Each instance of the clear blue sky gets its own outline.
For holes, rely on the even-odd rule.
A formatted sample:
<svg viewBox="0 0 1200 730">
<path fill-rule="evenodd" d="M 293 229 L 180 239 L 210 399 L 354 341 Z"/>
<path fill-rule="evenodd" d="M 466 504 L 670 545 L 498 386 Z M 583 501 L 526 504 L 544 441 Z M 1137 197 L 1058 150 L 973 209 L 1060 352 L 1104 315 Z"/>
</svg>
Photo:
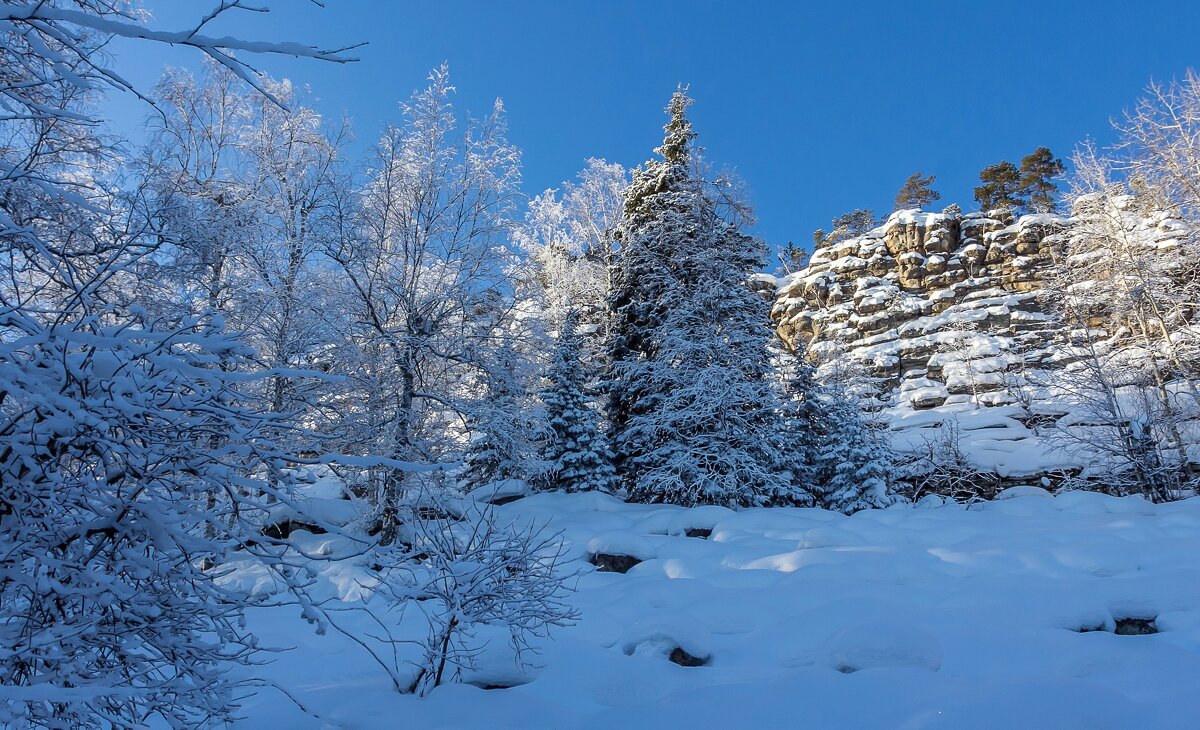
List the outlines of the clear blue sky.
<svg viewBox="0 0 1200 730">
<path fill-rule="evenodd" d="M 267 17 L 244 14 L 212 31 L 257 38 L 301 40 L 327 46 L 367 41 L 355 65 L 263 60 L 261 69 L 311 86 L 319 109 L 334 116 L 346 111 L 355 122 L 356 152 L 373 142 L 382 123 L 398 118 L 396 103 L 421 85 L 431 67 L 449 61 L 461 108 L 483 112 L 497 95 L 506 101 L 513 139 L 524 151 L 526 192 L 535 193 L 573 176 L 589 155 L 632 166 L 646 159 L 661 138 L 662 110 L 677 82 L 689 83 L 694 97 L 693 120 L 712 162 L 735 168 L 748 182 L 758 209 L 758 232 L 774 245 L 809 242 L 811 231 L 841 212 L 861 206 L 889 212 L 896 189 L 913 170 L 936 175 L 943 200 L 969 207 L 978 169 L 1002 159 L 1016 160 L 1041 144 L 1064 157 L 1084 137 L 1110 142 L 1109 119 L 1133 102 L 1149 78 L 1169 79 L 1200 63 L 1200 2 L 1075 1 L 1071 2 L 799 2 L 683 2 L 617 1 L 459 2 L 452 0 L 326 0 L 324 10 L 305 0 L 259 0 L 274 10 Z M 144 85 L 152 84 L 163 64 L 190 65 L 198 61 L 191 51 L 122 44 L 115 48 L 127 77 Z M 144 0 L 159 25 L 172 29 L 209 10 L 216 0 Z M 127 98 L 111 105 L 115 124 L 129 126 L 143 113 Z"/>
</svg>

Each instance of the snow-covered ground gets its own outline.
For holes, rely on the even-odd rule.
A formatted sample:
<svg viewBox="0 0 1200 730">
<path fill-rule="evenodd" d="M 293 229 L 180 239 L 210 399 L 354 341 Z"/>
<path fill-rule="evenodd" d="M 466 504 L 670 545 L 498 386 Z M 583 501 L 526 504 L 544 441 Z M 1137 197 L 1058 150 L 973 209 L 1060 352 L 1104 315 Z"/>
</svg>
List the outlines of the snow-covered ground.
<svg viewBox="0 0 1200 730">
<path fill-rule="evenodd" d="M 1000 500 L 970 506 L 929 504 L 842 515 L 811 509 L 726 509 L 630 505 L 602 495 L 540 494 L 498 508 L 503 519 L 547 521 L 563 533 L 572 560 L 567 566 L 581 571 L 572 601 L 582 613 L 578 623 L 541 642 L 540 668 L 521 676 L 499 638 L 472 682 L 439 688 L 426 698 L 398 695 L 363 650 L 335 632 L 319 637 L 290 609 L 257 609 L 250 623 L 268 645 L 296 647 L 255 672 L 291 691 L 324 720 L 304 715 L 272 688 L 246 699 L 242 728 L 766 728 L 1191 728 L 1200 719 L 1200 498 L 1164 505 L 1087 493 L 1049 494 L 1024 488 Z M 325 569 L 331 593 L 358 594 L 369 570 L 344 566 Z M 628 573 L 598 572 L 586 559 L 596 551 L 642 558 Z M 1114 634 L 1115 619 L 1153 619 L 1159 634 Z M 667 660 L 676 646 L 708 663 L 685 668 Z M 420 634 L 419 611 L 401 618 L 385 614 L 383 619 Z M 689 529 L 713 530 L 707 538 L 685 536 Z M 480 685 L 526 683 L 506 689 L 480 689 Z"/>
</svg>

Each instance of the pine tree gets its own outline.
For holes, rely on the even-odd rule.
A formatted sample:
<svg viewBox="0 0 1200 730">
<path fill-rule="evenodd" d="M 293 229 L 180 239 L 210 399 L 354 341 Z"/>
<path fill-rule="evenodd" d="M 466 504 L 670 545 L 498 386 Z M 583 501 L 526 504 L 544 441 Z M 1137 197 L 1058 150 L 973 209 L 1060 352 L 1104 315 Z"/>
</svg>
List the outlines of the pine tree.
<svg viewBox="0 0 1200 730">
<path fill-rule="evenodd" d="M 691 101 L 681 89 L 670 101 L 666 140 L 658 150 L 663 160 L 650 162 L 635 172 L 620 230 L 621 247 L 614 273 L 610 419 L 614 429 L 617 464 L 622 481 L 635 500 L 689 505 L 703 503 L 737 506 L 792 501 L 792 489 L 784 474 L 778 447 L 780 425 L 776 393 L 769 378 L 767 304 L 746 285 L 749 275 L 763 267 L 763 245 L 721 216 L 720 209 L 693 168 L 691 141 L 695 136 L 684 114 Z"/>
<path fill-rule="evenodd" d="M 1037 148 L 1034 152 L 1022 159 L 1020 167 L 1020 194 L 1028 198 L 1028 207 L 1035 212 L 1044 213 L 1053 210 L 1058 187 L 1052 180 L 1064 173 L 1065 167 L 1061 160 L 1057 159 L 1047 147 L 1042 146 Z"/>
<path fill-rule="evenodd" d="M 855 209 L 836 218 L 832 222 L 833 231 L 827 237 L 829 242 L 834 242 L 862 235 L 879 225 L 879 220 L 872 209 Z"/>
<path fill-rule="evenodd" d="M 922 177 L 918 170 L 908 177 L 896 196 L 894 208 L 895 211 L 916 208 L 922 209 L 931 203 L 941 199 L 941 194 L 934 190 L 932 186 L 937 176 Z"/>
<path fill-rule="evenodd" d="M 782 265 L 785 273 L 790 273 L 803 269 L 808 256 L 807 251 L 797 246 L 790 240 L 783 249 L 776 256 Z"/>
<path fill-rule="evenodd" d="M 872 209 L 856 209 L 850 212 L 845 213 L 833 219 L 831 232 L 827 233 L 822 228 L 813 232 L 814 248 L 818 248 L 851 238 L 861 236 L 877 226 L 880 222 Z"/>
<path fill-rule="evenodd" d="M 823 393 L 826 423 L 830 425 L 817 447 L 815 470 L 821 489 L 821 507 L 849 514 L 863 509 L 885 507 L 896 502 L 897 498 L 892 491 L 891 468 L 891 454 L 882 425 L 874 421 L 864 409 L 861 397 L 855 394 L 842 382 L 827 383 Z"/>
<path fill-rule="evenodd" d="M 611 492 L 617 488 L 616 473 L 611 461 L 613 456 L 604 435 L 599 431 L 596 414 L 585 392 L 583 371 L 580 353 L 582 342 L 576 328 L 577 313 L 572 309 L 567 312 L 558 336 L 548 376 L 550 383 L 542 393 L 542 402 L 545 408 L 550 431 L 543 457 L 550 466 L 548 484 L 568 492 L 594 491 Z"/>
<path fill-rule="evenodd" d="M 982 211 L 1002 210 L 1017 211 L 1025 206 L 1026 202 L 1022 197 L 1022 186 L 1020 172 L 1016 166 L 1006 160 L 987 167 L 980 172 L 979 178 L 983 185 L 974 188 L 974 196 Z"/>
</svg>

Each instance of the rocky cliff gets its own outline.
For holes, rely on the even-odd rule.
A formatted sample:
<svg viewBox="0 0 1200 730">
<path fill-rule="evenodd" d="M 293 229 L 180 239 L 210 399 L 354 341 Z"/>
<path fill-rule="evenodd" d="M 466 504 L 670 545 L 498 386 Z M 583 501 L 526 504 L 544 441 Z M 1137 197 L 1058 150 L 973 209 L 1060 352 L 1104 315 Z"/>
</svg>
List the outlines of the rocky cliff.
<svg viewBox="0 0 1200 730">
<path fill-rule="evenodd" d="M 861 236 L 832 242 L 814 251 L 807 268 L 779 280 L 773 317 L 783 337 L 808 351 L 820 364 L 857 363 L 877 382 L 899 449 L 915 449 L 951 417 L 974 467 L 1008 479 L 1033 478 L 1074 465 L 1037 436 L 1040 425 L 1062 414 L 1051 402 L 1038 402 L 1028 387 L 1030 371 L 1056 367 L 1060 328 L 1042 284 L 1069 233 L 1070 221 L 1050 215 L 1023 216 L 1017 220 L 980 214 L 932 213 L 911 210 L 895 213 L 881 226 Z"/>
</svg>

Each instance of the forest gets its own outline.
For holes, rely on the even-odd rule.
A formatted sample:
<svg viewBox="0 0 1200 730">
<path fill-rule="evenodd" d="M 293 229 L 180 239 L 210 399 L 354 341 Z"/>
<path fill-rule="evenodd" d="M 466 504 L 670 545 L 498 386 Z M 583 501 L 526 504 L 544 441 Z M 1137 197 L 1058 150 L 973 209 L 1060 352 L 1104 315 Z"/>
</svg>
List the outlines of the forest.
<svg viewBox="0 0 1200 730">
<path fill-rule="evenodd" d="M 804 702 L 819 727 L 1185 727 L 1200 669 L 1200 450 L 1200 74 L 1151 84 L 1114 123 L 1115 146 L 1084 141 L 1062 161 L 1047 146 L 980 171 L 975 212 L 936 210 L 936 176 L 914 172 L 898 191 L 893 212 L 849 211 L 803 246 L 761 240 L 747 183 L 712 164 L 692 123 L 689 87 L 665 88 L 662 141 L 633 169 L 595 156 L 559 187 L 528 197 L 503 101 L 475 116 L 460 110 L 449 64 L 438 65 L 380 130 L 322 113 L 299 84 L 255 71 L 259 55 L 344 65 L 359 51 L 208 35 L 212 20 L 253 9 L 227 0 L 182 32 L 161 31 L 132 5 L 106 0 L 0 2 L 0 263 L 0 725 L 17 728 L 384 727 L 408 717 L 416 727 L 788 726 Z M 167 68 L 152 88 L 126 81 L 113 38 L 201 52 L 201 68 Z M 100 111 L 111 94 L 134 94 L 145 105 L 142 135 L 123 138 Z M 1009 690 L 1032 698 L 986 717 Z M 886 711 L 858 706 L 860 692 L 876 693 Z M 372 139 L 364 154 L 351 153 L 353 133 Z M 945 721 L 914 721 L 935 706 Z"/>
</svg>

